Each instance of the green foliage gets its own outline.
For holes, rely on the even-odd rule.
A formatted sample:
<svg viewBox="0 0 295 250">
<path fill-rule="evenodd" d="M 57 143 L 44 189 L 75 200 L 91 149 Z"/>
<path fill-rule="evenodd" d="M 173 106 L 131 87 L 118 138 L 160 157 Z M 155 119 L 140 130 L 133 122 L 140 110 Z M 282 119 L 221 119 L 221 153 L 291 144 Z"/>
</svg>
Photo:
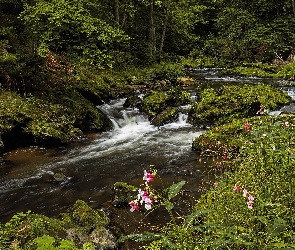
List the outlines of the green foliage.
<svg viewBox="0 0 295 250">
<path fill-rule="evenodd" d="M 194 210 L 179 222 L 175 221 L 169 223 L 157 232 L 145 232 L 141 234 L 128 235 L 121 240 L 129 239 L 141 242 L 148 242 L 144 248 L 149 250 L 168 249 L 258 249 L 293 249 L 295 245 L 294 231 L 295 227 L 294 213 L 295 203 L 294 190 L 295 172 L 294 167 L 295 115 L 283 115 L 277 117 L 263 116 L 242 120 L 236 120 L 229 124 L 222 125 L 211 130 L 207 136 L 214 143 L 219 140 L 224 143 L 223 139 L 227 137 L 229 142 L 238 136 L 241 145 L 237 152 L 237 157 L 231 157 L 230 152 L 224 152 L 223 147 L 219 148 L 221 154 L 228 153 L 227 158 L 220 162 L 222 168 L 231 163 L 231 170 L 215 177 L 215 185 L 203 194 L 196 205 Z M 171 193 L 179 189 L 182 184 L 178 183 L 171 186 Z M 246 122 L 251 125 L 250 130 L 245 130 L 244 126 Z M 215 130 L 216 136 L 212 134 Z"/>
<path fill-rule="evenodd" d="M 148 79 L 153 82 L 159 80 L 169 81 L 176 84 L 177 78 L 182 77 L 184 76 L 184 72 L 181 64 L 167 63 L 166 61 L 165 63 L 161 63 L 157 65 L 156 65 L 149 70 L 147 71 Z"/>
<path fill-rule="evenodd" d="M 261 119 L 255 122 L 250 120 L 251 129 L 243 139 L 243 147 L 240 148 L 239 156 L 234 162 L 234 173 L 226 173 L 217 179 L 218 186 L 209 190 L 206 194 L 202 196 L 196 209 L 212 208 L 204 219 L 205 225 L 210 225 L 214 224 L 216 228 L 205 233 L 204 239 L 212 245 L 217 247 L 221 244 L 232 249 L 238 249 L 249 246 L 252 249 L 275 249 L 279 247 L 290 248 L 294 248 L 294 221 L 293 217 L 294 211 L 294 192 L 293 188 L 295 174 L 293 165 L 294 163 L 294 151 L 293 147 L 294 141 L 294 115 L 275 117 L 267 119 Z M 254 198 L 253 208 L 249 209 L 246 203 L 248 199 L 244 197 L 242 190 L 234 190 L 235 185 L 247 190 Z"/>
<path fill-rule="evenodd" d="M 246 76 L 268 77 L 281 78 L 288 80 L 293 80 L 295 75 L 295 63 L 290 62 L 282 66 L 277 66 L 266 64 L 258 63 L 244 64 L 243 66 L 239 66 L 222 70 L 222 73 L 227 75 L 230 74 Z"/>
<path fill-rule="evenodd" d="M 62 240 L 59 246 L 56 247 L 52 244 L 54 244 L 55 240 L 53 237 L 46 235 L 44 235 L 44 236 L 36 238 L 33 242 L 37 244 L 37 249 L 35 250 L 62 250 L 60 249 L 67 250 L 78 250 L 78 248 L 76 248 L 74 243 L 70 241 L 66 240 Z"/>
<path fill-rule="evenodd" d="M 215 91 L 213 88 L 205 89 L 200 95 L 200 101 L 192 105 L 189 112 L 189 121 L 195 125 L 203 125 L 221 124 L 230 121 L 235 118 L 241 118 L 255 116 L 262 106 L 264 110 L 272 110 L 280 106 L 290 102 L 290 97 L 285 93 L 269 85 L 264 84 L 252 85 L 245 84 L 241 86 L 230 85 L 225 85 Z"/>
<path fill-rule="evenodd" d="M 277 71 L 276 77 L 281 77 L 287 80 L 294 80 L 295 78 L 295 63 L 293 62 L 294 63 L 289 63 L 286 65 L 282 67 L 281 68 L 278 72 Z"/>
<path fill-rule="evenodd" d="M 101 19 L 92 15 L 89 8 L 87 1 L 69 1 L 63 0 L 61 1 L 54 0 L 50 1 L 39 1 L 33 6 L 25 5 L 25 9 L 21 14 L 21 18 L 32 32 L 33 36 L 38 42 L 38 51 L 40 55 L 45 55 L 51 51 L 56 51 L 68 53 L 69 58 L 75 59 L 78 64 L 79 58 L 85 63 L 95 65 L 100 68 L 108 67 L 112 66 L 113 56 L 109 51 L 114 50 L 114 44 L 119 42 L 123 43 L 129 39 L 121 30 L 107 23 Z M 95 7 L 99 8 L 99 5 Z"/>
<path fill-rule="evenodd" d="M 113 239 L 108 231 L 104 228 L 108 222 L 106 215 L 101 211 L 90 208 L 85 202 L 78 200 L 68 212 L 60 215 L 58 219 L 50 218 L 40 214 L 35 214 L 31 212 L 23 213 L 19 213 L 13 216 L 10 221 L 4 224 L 0 224 L 0 249 L 34 250 L 50 249 L 55 250 L 60 249 L 79 250 L 77 249 L 92 250 L 96 249 L 95 246 L 100 246 L 102 250 L 103 247 L 114 246 Z M 71 237 L 70 231 L 77 237 L 75 238 Z M 94 232 L 98 233 L 96 236 Z"/>
</svg>

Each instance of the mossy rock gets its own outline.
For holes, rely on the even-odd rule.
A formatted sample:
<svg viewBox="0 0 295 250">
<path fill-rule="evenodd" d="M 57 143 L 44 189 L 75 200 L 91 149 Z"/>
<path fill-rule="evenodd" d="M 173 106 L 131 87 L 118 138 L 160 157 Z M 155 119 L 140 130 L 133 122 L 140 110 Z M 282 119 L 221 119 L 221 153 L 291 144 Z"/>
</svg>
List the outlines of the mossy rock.
<svg viewBox="0 0 295 250">
<path fill-rule="evenodd" d="M 123 105 L 126 108 L 137 108 L 141 109 L 142 105 L 142 99 L 138 96 L 134 94 L 129 94 L 126 99 Z"/>
<path fill-rule="evenodd" d="M 151 122 L 152 125 L 157 126 L 162 126 L 169 123 L 174 122 L 177 120 L 179 113 L 179 109 L 177 108 L 172 108 L 170 107 L 163 111 L 154 118 Z"/>
<path fill-rule="evenodd" d="M 73 228 L 79 228 L 83 229 L 83 232 L 90 233 L 95 229 L 98 228 L 102 228 L 106 226 L 109 222 L 109 221 L 106 215 L 103 211 L 94 209 L 90 207 L 89 207 L 87 203 L 81 200 L 77 200 L 76 202 L 71 209 L 69 209 L 68 213 L 64 214 L 63 215 L 63 219 L 68 225 L 68 227 Z"/>
<path fill-rule="evenodd" d="M 203 91 L 200 95 L 200 101 L 192 105 L 189 111 L 189 115 L 188 119 L 191 124 L 198 126 L 218 125 L 224 123 L 229 122 L 233 119 L 255 116 L 262 107 L 264 111 L 273 110 L 291 102 L 291 97 L 286 93 L 270 85 L 262 84 L 252 85 L 247 84 L 241 85 L 224 85 L 218 89 L 208 88 Z"/>
<path fill-rule="evenodd" d="M 25 213 L 19 213 L 13 216 L 10 221 L 4 224 L 0 224 L 1 228 L 0 249 L 21 249 L 25 250 L 34 249 L 36 248 L 32 248 L 32 243 L 35 238 L 40 237 L 44 235 L 49 235 L 57 239 L 61 237 L 66 235 L 66 231 L 63 226 L 63 222 L 57 219 L 50 218 L 46 216 L 40 214 L 36 214 L 29 212 Z"/>
<path fill-rule="evenodd" d="M 128 206 L 129 202 L 132 200 L 136 199 L 138 194 L 138 188 L 125 182 L 116 182 L 113 186 L 113 190 L 114 196 L 113 203 L 112 201 L 113 206 L 117 207 Z"/>
<path fill-rule="evenodd" d="M 32 96 L 25 98 L 15 93 L 4 91 L 0 91 L 0 131 L 4 144 L 8 150 L 14 147 L 27 146 L 35 143 L 49 145 L 47 144 L 57 145 L 63 143 L 67 143 L 80 138 L 84 131 L 104 131 L 110 129 L 112 126 L 110 119 L 92 103 L 84 98 L 81 94 L 74 90 L 65 90 L 44 92 L 36 97 Z M 15 138 L 15 145 L 12 145 Z"/>
<path fill-rule="evenodd" d="M 168 94 L 164 92 L 154 91 L 153 92 L 146 94 L 143 98 L 143 102 L 142 109 L 149 117 L 150 118 L 154 117 L 159 113 L 164 110 L 167 106 L 167 101 L 168 103 L 169 98 Z"/>
<path fill-rule="evenodd" d="M 146 113 L 147 113 L 150 119 L 152 119 L 163 111 L 167 109 L 169 107 L 176 107 L 190 103 L 190 96 L 189 92 L 182 90 L 182 88 L 178 87 L 174 87 L 167 91 L 154 91 L 145 95 L 143 98 L 142 103 L 142 110 Z"/>
<path fill-rule="evenodd" d="M 60 215 L 60 219 L 50 218 L 41 214 L 35 214 L 31 212 L 23 213 L 19 213 L 13 216 L 11 220 L 4 224 L 0 224 L 1 237 L 0 238 L 0 249 L 15 249 L 32 250 L 37 248 L 37 243 L 42 246 L 47 245 L 51 246 L 54 241 L 54 246 L 69 244 L 74 247 L 69 249 L 82 249 L 80 248 L 87 245 L 96 247 L 91 249 L 115 249 L 116 244 L 115 239 L 111 232 L 104 227 L 110 222 L 103 211 L 90 208 L 84 201 L 78 200 L 68 212 Z M 64 241 L 68 239 L 68 243 Z"/>
</svg>

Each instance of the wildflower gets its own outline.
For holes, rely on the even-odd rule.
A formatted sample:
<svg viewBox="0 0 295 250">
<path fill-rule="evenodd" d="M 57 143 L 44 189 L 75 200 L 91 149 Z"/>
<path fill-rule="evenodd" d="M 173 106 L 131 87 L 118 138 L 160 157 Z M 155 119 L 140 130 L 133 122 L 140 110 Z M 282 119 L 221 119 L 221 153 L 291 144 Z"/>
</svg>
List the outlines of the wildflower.
<svg viewBox="0 0 295 250">
<path fill-rule="evenodd" d="M 130 207 L 131 206 L 130 210 L 131 212 L 136 211 L 140 210 L 139 209 L 139 206 L 137 204 L 137 200 L 131 200 L 133 201 L 129 202 Z"/>
<path fill-rule="evenodd" d="M 145 196 L 147 197 L 144 197 L 145 207 L 146 210 L 150 210 L 153 203 L 153 201 L 149 196 Z"/>
<path fill-rule="evenodd" d="M 141 198 L 148 195 L 147 191 L 139 189 L 138 192 L 139 192 L 138 195 L 138 200 L 139 200 L 143 199 Z"/>
<path fill-rule="evenodd" d="M 144 169 L 144 173 L 143 180 L 145 180 L 145 184 L 150 183 L 148 182 L 153 182 L 154 180 L 153 175 L 145 170 Z"/>
<path fill-rule="evenodd" d="M 247 197 L 248 193 L 249 192 L 245 189 L 243 189 L 243 197 Z"/>
<path fill-rule="evenodd" d="M 217 162 L 217 165 L 220 166 L 221 164 L 221 162 Z"/>
<path fill-rule="evenodd" d="M 258 110 L 256 114 L 259 115 L 263 115 L 265 113 L 265 109 L 262 105 L 259 110 Z"/>
<path fill-rule="evenodd" d="M 249 195 L 248 198 L 248 200 L 253 202 L 254 201 L 254 197 L 251 195 Z"/>
<path fill-rule="evenodd" d="M 246 132 L 250 132 L 251 126 L 249 123 L 244 123 L 244 125 Z"/>
<path fill-rule="evenodd" d="M 233 190 L 236 191 L 240 191 L 242 188 L 239 186 L 235 185 Z"/>
<path fill-rule="evenodd" d="M 248 208 L 251 209 L 253 208 L 253 201 L 248 201 L 247 204 Z"/>
<path fill-rule="evenodd" d="M 225 156 L 224 154 L 223 159 L 226 160 L 227 158 L 226 154 Z"/>
<path fill-rule="evenodd" d="M 218 183 L 216 181 L 213 185 L 216 187 L 218 187 Z"/>
<path fill-rule="evenodd" d="M 283 122 L 282 125 L 284 127 L 288 127 L 289 126 L 289 122 Z"/>
</svg>

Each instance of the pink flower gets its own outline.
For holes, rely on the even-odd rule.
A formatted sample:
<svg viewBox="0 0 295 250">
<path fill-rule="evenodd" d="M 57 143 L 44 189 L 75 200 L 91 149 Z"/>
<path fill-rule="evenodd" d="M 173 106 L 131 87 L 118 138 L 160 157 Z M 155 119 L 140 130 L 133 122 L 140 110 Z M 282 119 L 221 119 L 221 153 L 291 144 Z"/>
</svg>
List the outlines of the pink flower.
<svg viewBox="0 0 295 250">
<path fill-rule="evenodd" d="M 243 189 L 243 197 L 247 197 L 248 193 L 249 192 L 245 189 Z"/>
<path fill-rule="evenodd" d="M 145 208 L 146 210 L 150 210 L 153 203 L 153 200 L 148 196 L 147 195 L 144 199 L 145 204 Z"/>
<path fill-rule="evenodd" d="M 251 128 L 251 125 L 248 123 L 244 123 L 244 125 L 246 132 L 249 132 Z"/>
<path fill-rule="evenodd" d="M 253 202 L 254 201 L 254 197 L 251 195 L 249 195 L 248 198 L 248 200 Z"/>
<path fill-rule="evenodd" d="M 235 191 L 240 191 L 242 188 L 239 186 L 235 185 L 233 189 Z"/>
<path fill-rule="evenodd" d="M 226 154 L 225 156 L 224 154 L 223 159 L 226 160 L 227 158 Z"/>
<path fill-rule="evenodd" d="M 220 166 L 221 164 L 221 162 L 217 162 L 217 165 Z"/>
<path fill-rule="evenodd" d="M 216 187 L 218 187 L 218 183 L 215 182 L 213 185 Z"/>
<path fill-rule="evenodd" d="M 154 180 L 153 175 L 145 170 L 144 169 L 144 173 L 143 180 L 145 180 L 145 184 L 150 183 L 148 182 L 153 182 Z"/>
<path fill-rule="evenodd" d="M 289 122 L 284 122 L 283 121 L 282 126 L 287 127 L 289 126 Z"/>
<path fill-rule="evenodd" d="M 133 200 L 130 202 L 129 203 L 130 207 L 131 206 L 130 210 L 131 212 L 136 211 L 140 210 L 139 209 L 139 206 L 137 205 L 137 201 Z"/>
<path fill-rule="evenodd" d="M 251 209 L 253 208 L 253 201 L 248 201 L 247 204 L 248 208 Z"/>
</svg>

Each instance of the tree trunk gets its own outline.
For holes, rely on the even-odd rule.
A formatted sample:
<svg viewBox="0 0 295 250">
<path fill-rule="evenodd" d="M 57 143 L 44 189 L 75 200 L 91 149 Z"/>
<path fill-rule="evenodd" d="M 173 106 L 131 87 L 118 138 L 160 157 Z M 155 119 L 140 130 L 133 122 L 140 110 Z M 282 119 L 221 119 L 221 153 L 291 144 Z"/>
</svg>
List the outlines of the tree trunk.
<svg viewBox="0 0 295 250">
<path fill-rule="evenodd" d="M 154 0 L 150 0 L 149 11 L 149 16 L 148 14 L 149 22 L 149 49 L 151 60 L 154 56 L 156 51 L 156 40 L 155 29 L 153 16 Z"/>
<path fill-rule="evenodd" d="M 295 0 L 292 0 L 293 15 L 294 14 L 295 16 Z"/>
<path fill-rule="evenodd" d="M 115 19 L 119 26 L 119 18 L 120 20 L 119 15 L 119 0 L 115 0 Z"/>
<path fill-rule="evenodd" d="M 167 28 L 169 15 L 169 8 L 167 8 L 165 18 L 163 29 L 161 40 L 161 42 L 159 50 L 159 57 L 161 61 L 161 57 L 163 50 L 165 38 Z"/>
</svg>

